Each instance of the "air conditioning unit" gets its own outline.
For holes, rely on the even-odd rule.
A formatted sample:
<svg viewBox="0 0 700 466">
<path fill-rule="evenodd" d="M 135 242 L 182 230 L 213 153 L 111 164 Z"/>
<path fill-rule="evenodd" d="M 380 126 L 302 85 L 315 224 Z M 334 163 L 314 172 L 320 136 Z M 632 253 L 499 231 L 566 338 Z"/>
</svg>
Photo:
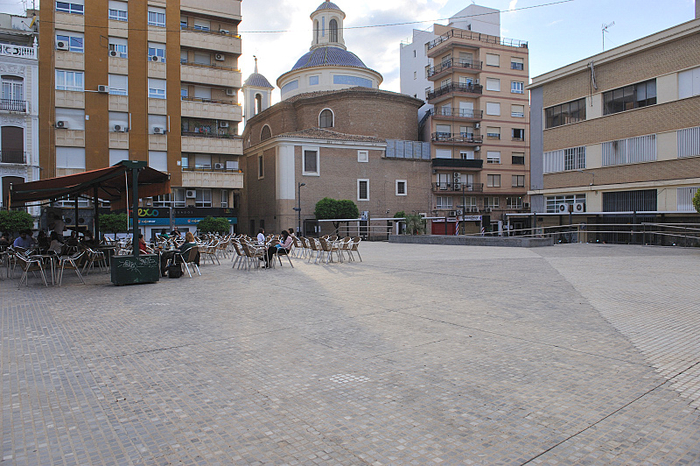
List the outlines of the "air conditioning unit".
<svg viewBox="0 0 700 466">
<path fill-rule="evenodd" d="M 235 96 L 236 94 L 236 89 L 230 88 L 228 90 L 227 88 L 225 92 L 227 96 Z"/>
<path fill-rule="evenodd" d="M 215 169 L 219 170 L 223 170 L 225 168 L 225 164 L 223 163 L 215 163 L 214 166 Z"/>
<path fill-rule="evenodd" d="M 481 147 L 479 146 L 475 146 L 474 149 L 475 153 L 476 152 L 480 151 Z"/>
<path fill-rule="evenodd" d="M 225 59 L 225 55 L 221 53 L 216 53 L 214 57 L 216 61 L 224 61 Z"/>
<path fill-rule="evenodd" d="M 456 215 L 459 216 L 463 215 L 463 211 L 461 209 L 457 209 L 459 210 L 456 210 Z"/>
<path fill-rule="evenodd" d="M 477 213 L 479 212 L 478 207 L 474 206 L 470 207 L 470 212 L 473 213 Z"/>
<path fill-rule="evenodd" d="M 57 41 L 56 46 L 57 50 L 62 50 L 67 51 L 69 50 L 69 46 L 67 42 L 63 41 Z"/>
<path fill-rule="evenodd" d="M 461 188 L 461 184 L 459 183 L 455 183 L 454 185 L 454 189 L 455 191 L 459 191 L 463 188 Z"/>
<path fill-rule="evenodd" d="M 579 213 L 583 213 L 585 210 L 585 204 L 583 203 L 575 203 L 573 209 L 574 212 Z"/>
<path fill-rule="evenodd" d="M 557 207 L 557 212 L 562 213 L 568 213 L 569 211 L 569 205 L 565 203 L 561 204 L 560 203 Z"/>
<path fill-rule="evenodd" d="M 218 31 L 222 34 L 230 34 L 230 31 L 225 29 L 221 29 Z"/>
<path fill-rule="evenodd" d="M 452 210 L 454 211 L 449 211 L 448 214 L 449 217 L 453 217 L 457 215 L 456 211 Z"/>
<path fill-rule="evenodd" d="M 530 203 L 526 203 L 528 202 L 524 203 L 523 202 L 523 207 L 524 209 L 528 209 L 529 211 L 530 207 Z"/>
<path fill-rule="evenodd" d="M 229 122 L 227 121 L 219 121 L 219 128 L 228 128 L 229 126 Z"/>
<path fill-rule="evenodd" d="M 56 121 L 55 126 L 56 128 L 60 128 L 63 129 L 67 128 L 67 126 L 66 121 Z"/>
<path fill-rule="evenodd" d="M 114 131 L 117 132 L 124 132 L 128 129 L 125 126 L 117 124 L 117 125 L 114 126 Z"/>
<path fill-rule="evenodd" d="M 196 190 L 186 190 L 186 198 L 191 199 L 197 198 L 196 197 Z"/>
<path fill-rule="evenodd" d="M 119 55 L 119 53 L 115 50 L 110 50 L 109 52 L 109 56 L 114 57 L 118 57 Z"/>
<path fill-rule="evenodd" d="M 166 133 L 166 129 L 164 127 L 154 126 L 153 129 L 153 134 L 164 134 Z"/>
<path fill-rule="evenodd" d="M 154 62 L 162 62 L 164 61 L 163 57 L 158 56 L 156 55 L 152 55 L 154 56 L 150 56 L 150 60 Z"/>
<path fill-rule="evenodd" d="M 100 93 L 108 93 L 109 89 L 109 87 L 105 85 L 98 85 L 97 90 Z"/>
<path fill-rule="evenodd" d="M 479 129 L 480 127 L 480 123 L 475 123 L 474 126 L 475 129 Z"/>
<path fill-rule="evenodd" d="M 485 213 L 490 213 L 492 210 L 493 209 L 489 207 L 485 207 L 484 210 Z"/>
<path fill-rule="evenodd" d="M 145 205 L 148 206 L 152 206 L 153 204 L 153 199 L 152 197 L 149 197 L 145 198 Z"/>
</svg>

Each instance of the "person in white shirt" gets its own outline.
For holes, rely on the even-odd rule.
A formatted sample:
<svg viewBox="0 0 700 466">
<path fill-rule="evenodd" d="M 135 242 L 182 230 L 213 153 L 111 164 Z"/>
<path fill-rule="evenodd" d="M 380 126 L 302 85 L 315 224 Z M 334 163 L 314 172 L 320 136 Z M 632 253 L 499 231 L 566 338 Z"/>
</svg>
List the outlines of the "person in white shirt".
<svg viewBox="0 0 700 466">
<path fill-rule="evenodd" d="M 53 231 L 55 231 L 62 238 L 66 227 L 65 223 L 59 215 L 55 214 L 54 216 Z"/>
<path fill-rule="evenodd" d="M 262 228 L 260 228 L 258 232 L 257 237 L 258 244 L 263 245 L 265 244 L 265 238 L 264 229 Z"/>
</svg>

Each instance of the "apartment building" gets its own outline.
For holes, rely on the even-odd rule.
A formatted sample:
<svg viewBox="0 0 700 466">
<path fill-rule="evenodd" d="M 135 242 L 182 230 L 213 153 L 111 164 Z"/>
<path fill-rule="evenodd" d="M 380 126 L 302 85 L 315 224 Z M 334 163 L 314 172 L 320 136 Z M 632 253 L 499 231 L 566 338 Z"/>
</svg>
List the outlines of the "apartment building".
<svg viewBox="0 0 700 466">
<path fill-rule="evenodd" d="M 31 13 L 27 16 L 18 16 L 0 13 L 0 78 L 2 86 L 2 93 L 0 103 L 0 178 L 2 182 L 2 197 L 0 201 L 0 207 L 7 208 L 10 185 L 37 180 L 40 176 L 38 142 L 38 44 L 36 38 L 36 22 Z M 39 207 L 30 207 L 29 211 L 34 217 L 39 215 Z"/>
<path fill-rule="evenodd" d="M 700 18 L 690 21 L 533 78 L 529 89 L 531 93 L 531 206 L 545 224 L 568 223 L 571 210 L 574 223 L 629 223 L 633 218 L 637 221 L 698 221 L 691 200 L 700 185 L 700 41 Z"/>
<path fill-rule="evenodd" d="M 170 227 L 169 207 L 174 207 L 175 224 L 186 230 L 206 215 L 225 216 L 235 223 L 234 201 L 243 186 L 243 176 L 238 166 L 242 143 L 237 130 L 243 114 L 237 98 L 242 76 L 237 67 L 242 45 L 237 31 L 241 18 L 241 0 L 128 0 L 71 0 L 42 3 L 40 13 L 39 76 L 43 84 L 40 90 L 39 134 L 42 177 L 53 177 L 104 167 L 126 159 L 147 161 L 149 166 L 171 174 L 172 195 L 143 200 L 142 224 L 146 230 Z"/>
<path fill-rule="evenodd" d="M 437 38 L 425 44 L 430 64 L 424 71 L 432 85 L 426 94 L 426 100 L 434 108 L 426 113 L 423 123 L 424 140 L 432 141 L 432 215 L 446 217 L 444 224 L 433 222 L 433 233 L 454 233 L 459 222 L 459 231 L 466 233 L 478 232 L 481 227 L 488 231 L 502 228 L 506 213 L 520 212 L 529 208 L 526 194 L 529 183 L 529 121 L 528 100 L 524 91 L 528 78 L 528 43 L 437 24 L 433 27 Z"/>
</svg>

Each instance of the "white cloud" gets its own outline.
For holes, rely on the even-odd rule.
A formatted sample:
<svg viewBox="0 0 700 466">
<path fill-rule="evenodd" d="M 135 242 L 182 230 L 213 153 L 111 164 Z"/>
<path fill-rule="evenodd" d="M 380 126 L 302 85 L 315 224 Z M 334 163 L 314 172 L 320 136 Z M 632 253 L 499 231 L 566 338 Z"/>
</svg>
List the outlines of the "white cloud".
<svg viewBox="0 0 700 466">
<path fill-rule="evenodd" d="M 515 10 L 516 6 L 517 6 L 518 0 L 511 0 L 509 4 L 508 10 Z"/>
</svg>

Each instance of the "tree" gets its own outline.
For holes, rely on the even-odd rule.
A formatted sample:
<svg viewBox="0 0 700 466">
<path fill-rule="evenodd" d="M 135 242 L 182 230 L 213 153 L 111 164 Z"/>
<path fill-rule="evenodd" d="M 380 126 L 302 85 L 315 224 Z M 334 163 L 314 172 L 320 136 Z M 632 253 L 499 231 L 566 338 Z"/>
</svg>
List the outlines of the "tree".
<svg viewBox="0 0 700 466">
<path fill-rule="evenodd" d="M 700 213 L 700 189 L 698 189 L 698 190 L 693 198 L 693 204 L 697 212 Z"/>
<path fill-rule="evenodd" d="M 127 232 L 129 229 L 128 221 L 126 213 L 112 213 L 108 214 L 99 214 L 99 220 L 100 230 L 105 233 L 118 233 Z"/>
<path fill-rule="evenodd" d="M 198 231 L 201 233 L 217 233 L 223 235 L 228 234 L 230 230 L 230 226 L 229 222 L 226 218 L 220 217 L 216 218 L 209 216 L 200 221 L 197 225 Z"/>
<path fill-rule="evenodd" d="M 314 212 L 317 220 L 328 219 L 355 219 L 359 217 L 359 210 L 354 202 L 350 200 L 337 200 L 326 197 L 317 202 Z M 336 231 L 338 230 L 340 222 L 333 221 L 333 225 Z"/>
<path fill-rule="evenodd" d="M 395 213 L 393 217 L 396 218 L 404 218 L 406 216 L 405 211 L 399 211 Z"/>
<path fill-rule="evenodd" d="M 33 225 L 34 221 L 33 217 L 25 211 L 19 210 L 2 210 L 0 213 L 0 231 L 10 233 L 15 233 L 26 230 L 31 229 Z"/>
<path fill-rule="evenodd" d="M 424 234 L 426 227 L 426 222 L 421 215 L 412 214 L 412 215 L 405 215 L 406 223 L 406 234 L 413 235 Z"/>
</svg>

